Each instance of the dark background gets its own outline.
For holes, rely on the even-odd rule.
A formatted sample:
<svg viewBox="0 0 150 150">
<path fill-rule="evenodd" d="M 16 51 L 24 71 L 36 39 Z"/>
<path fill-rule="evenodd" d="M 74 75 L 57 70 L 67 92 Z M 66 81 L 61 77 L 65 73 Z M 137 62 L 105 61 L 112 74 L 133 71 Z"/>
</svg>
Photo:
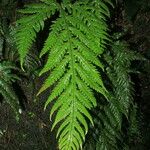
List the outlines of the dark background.
<svg viewBox="0 0 150 150">
<path fill-rule="evenodd" d="M 111 10 L 112 16 L 109 21 L 110 27 L 113 31 L 111 32 L 124 32 L 124 36 L 122 36 L 122 40 L 126 41 L 130 44 L 132 48 L 147 58 L 147 62 L 136 63 L 131 65 L 136 66 L 141 73 L 132 77 L 132 79 L 135 84 L 135 100 L 138 105 L 138 111 L 140 131 L 142 138 L 138 137 L 134 138 L 130 141 L 130 145 L 131 150 L 149 150 L 150 148 L 150 94 L 150 31 L 150 0 L 119 0 L 114 10 Z M 32 78 L 26 78 L 22 81 L 15 84 L 14 87 L 18 95 L 21 102 L 23 111 L 20 118 L 19 122 L 17 122 L 11 109 L 10 106 L 3 102 L 2 97 L 0 97 L 1 102 L 0 105 L 0 150 L 56 150 L 57 146 L 55 138 L 55 133 L 50 133 L 51 127 L 51 123 L 49 120 L 49 110 L 43 111 L 44 103 L 44 99 L 46 99 L 49 94 L 50 90 L 44 93 L 42 96 L 36 97 L 36 93 L 45 78 L 46 75 L 40 78 L 36 77 Z M 33 2 L 39 2 L 39 0 L 0 0 L 0 18 L 1 24 L 5 24 L 7 28 L 10 24 L 14 24 L 16 20 L 16 10 L 23 7 L 25 4 Z M 36 41 L 33 46 L 38 52 L 42 46 L 43 41 L 47 37 L 49 21 L 45 22 L 45 27 L 43 31 L 39 33 Z M 40 61 L 39 66 L 44 63 L 44 59 Z"/>
</svg>

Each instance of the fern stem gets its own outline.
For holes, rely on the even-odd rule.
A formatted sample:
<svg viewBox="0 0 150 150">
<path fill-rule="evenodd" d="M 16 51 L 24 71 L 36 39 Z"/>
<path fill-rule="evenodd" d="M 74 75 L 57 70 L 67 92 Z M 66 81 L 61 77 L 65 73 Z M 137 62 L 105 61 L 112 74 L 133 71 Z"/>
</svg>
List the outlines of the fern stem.
<svg viewBox="0 0 150 150">
<path fill-rule="evenodd" d="M 73 116 L 70 118 L 72 118 L 70 123 L 71 127 L 70 128 L 70 132 L 68 138 L 69 143 L 66 149 L 69 149 L 71 146 L 71 141 L 72 141 L 74 140 L 69 138 L 72 137 L 73 137 L 71 131 L 75 130 L 74 129 L 75 113 L 74 115 L 75 109 L 75 90 L 73 89 L 76 89 L 75 76 L 75 64 L 74 66 L 75 62 L 75 57 L 74 57 L 72 45 L 71 38 L 72 37 L 70 32 L 69 29 L 68 24 L 66 22 L 66 14 L 65 10 L 61 7 L 61 11 L 63 12 L 62 15 L 63 13 L 63 17 L 65 21 L 69 37 L 70 44 L 69 53 L 71 59 L 70 64 L 70 68 L 72 72 L 71 84 L 72 84 L 71 96 L 72 94 L 71 98 L 72 96 L 71 102 L 72 100 L 71 105 L 71 112 L 70 116 Z"/>
</svg>

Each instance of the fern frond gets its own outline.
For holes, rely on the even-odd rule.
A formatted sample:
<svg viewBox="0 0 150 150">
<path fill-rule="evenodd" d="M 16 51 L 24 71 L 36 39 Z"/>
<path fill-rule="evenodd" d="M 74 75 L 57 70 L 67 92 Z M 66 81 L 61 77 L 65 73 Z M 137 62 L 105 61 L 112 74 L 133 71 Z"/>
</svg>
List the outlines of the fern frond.
<svg viewBox="0 0 150 150">
<path fill-rule="evenodd" d="M 13 91 L 12 83 L 16 81 L 16 80 L 20 80 L 20 79 L 17 75 L 12 73 L 12 70 L 18 70 L 18 69 L 12 62 L 4 61 L 0 63 L 0 93 L 4 98 L 7 103 L 8 103 L 15 113 L 17 120 L 19 116 L 19 109 L 20 107 L 18 98 L 14 90 Z"/>
<path fill-rule="evenodd" d="M 27 6 L 25 10 L 19 12 L 30 15 L 19 20 L 20 25 L 17 36 L 19 53 L 20 53 L 21 64 L 23 64 L 24 59 L 33 40 L 35 40 L 36 34 L 43 26 L 43 21 L 48 18 L 47 14 L 53 14 L 57 9 L 59 12 L 59 16 L 50 27 L 50 32 L 48 37 L 40 54 L 40 58 L 48 52 L 48 59 L 40 74 L 41 75 L 49 71 L 50 74 L 39 91 L 38 95 L 54 84 L 56 85 L 45 103 L 45 109 L 52 101 L 56 100 L 50 112 L 50 119 L 55 112 L 57 112 L 52 127 L 52 131 L 60 123 L 57 134 L 59 147 L 62 150 L 77 150 L 82 148 L 82 144 L 88 131 L 88 125 L 86 118 L 93 124 L 93 121 L 89 110 L 97 105 L 93 91 L 95 90 L 107 98 L 108 96 L 108 92 L 104 85 L 100 74 L 97 69 L 99 66 L 103 71 L 103 64 L 99 60 L 98 56 L 102 54 L 105 48 L 105 44 L 110 41 L 107 31 L 106 16 L 110 16 L 107 6 L 101 1 L 77 1 L 73 3 L 70 1 L 64 1 L 60 4 L 54 1 L 51 5 L 52 0 L 42 0 L 43 4 L 38 4 Z"/>
<path fill-rule="evenodd" d="M 133 89 L 132 84 L 133 84 L 130 78 L 129 71 L 131 66 L 131 62 L 134 60 L 143 60 L 143 57 L 138 54 L 128 50 L 128 45 L 124 43 L 121 42 L 119 43 L 116 42 L 113 46 L 113 53 L 114 51 L 115 59 L 117 61 L 110 62 L 112 63 L 114 67 L 112 73 L 109 68 L 108 70 L 108 74 L 112 83 L 113 84 L 115 89 L 114 93 L 118 100 L 117 99 L 119 108 L 117 109 L 121 109 L 122 113 L 124 113 L 125 116 L 128 116 L 129 109 L 131 104 L 132 104 L 132 95 Z M 120 94 L 121 93 L 123 94 Z"/>
<path fill-rule="evenodd" d="M 18 29 L 16 33 L 16 40 L 18 51 L 20 56 L 20 60 L 22 68 L 23 68 L 23 65 L 24 59 L 26 56 L 28 52 L 31 47 L 32 43 L 34 42 L 36 37 L 36 33 L 40 31 L 40 30 L 44 28 L 44 21 L 48 18 L 54 14 L 57 9 L 57 7 L 56 2 L 55 4 L 53 0 L 46 0 L 42 3 L 29 5 L 27 5 L 24 7 L 26 8 L 18 11 L 23 14 L 27 14 L 27 15 L 23 17 L 19 20 L 17 21 L 18 27 Z"/>
<path fill-rule="evenodd" d="M 57 79 L 57 74 L 55 79 L 58 83 L 51 94 L 47 101 L 45 106 L 55 98 L 58 96 L 60 97 L 57 99 L 61 101 L 61 105 L 57 101 L 52 108 L 51 115 L 52 115 L 54 111 L 58 110 L 52 128 L 53 129 L 59 122 L 64 120 L 64 122 L 60 125 L 58 134 L 59 140 L 59 149 L 79 149 L 82 145 L 83 141 L 84 141 L 87 130 L 87 125 L 86 121 L 82 116 L 87 117 L 93 125 L 92 118 L 88 111 L 90 109 L 94 106 L 96 106 L 96 102 L 92 92 L 91 92 L 90 88 L 94 89 L 99 92 L 103 95 L 107 97 L 106 94 L 107 92 L 104 86 L 99 74 L 96 70 L 92 62 L 89 64 L 89 59 L 85 59 L 88 57 L 84 57 L 84 51 L 79 47 L 83 45 L 86 51 L 91 51 L 96 61 L 97 59 L 97 55 L 102 53 L 100 49 L 100 37 L 97 36 L 97 42 L 94 41 L 95 37 L 88 33 L 88 29 L 92 30 L 81 18 L 79 19 L 75 16 L 80 16 L 75 13 L 81 13 L 80 9 L 75 7 L 80 5 L 76 3 L 72 7 L 72 15 L 67 16 L 67 15 L 63 16 L 66 22 L 61 21 L 62 18 L 58 18 L 54 25 L 51 27 L 52 32 L 55 31 L 55 35 L 59 35 L 58 39 L 61 44 L 68 46 L 62 47 L 60 52 L 57 48 L 57 44 L 56 47 L 53 43 L 49 43 L 46 41 L 44 49 L 42 51 L 43 54 L 48 50 L 47 45 L 49 45 L 50 53 L 51 56 L 49 57 L 46 65 L 41 72 L 41 74 L 51 69 L 51 75 L 56 70 L 51 67 L 59 67 L 59 63 L 63 64 L 62 63 L 66 55 L 70 58 L 68 62 L 67 66 L 65 66 L 65 74 L 63 75 L 64 70 L 60 76 L 64 77 Z M 79 20 L 86 28 L 82 32 L 83 27 L 79 25 L 74 24 L 74 18 Z M 42 88 L 49 87 L 51 80 L 50 78 L 49 82 L 45 83 Z M 65 76 L 68 69 L 71 73 L 68 80 Z M 58 22 L 63 22 L 65 25 L 58 26 L 61 24 Z M 99 66 L 102 68 L 102 65 L 97 61 Z M 53 53 L 55 54 L 53 61 L 52 58 Z M 81 127 L 82 123 L 84 127 L 84 131 Z M 89 9 L 88 12 L 85 8 L 85 12 L 89 13 Z M 64 90 L 66 89 L 70 90 L 67 92 Z M 57 33 L 55 29 L 57 25 Z M 63 80 L 67 80 L 66 84 Z M 60 70 L 61 73 L 63 66 Z M 84 85 L 83 89 L 80 88 Z M 79 46 L 78 43 L 82 43 Z M 91 15 L 88 16 L 90 19 Z"/>
<path fill-rule="evenodd" d="M 112 53 L 108 52 L 105 56 L 105 59 L 109 65 L 107 69 L 107 74 L 113 85 L 113 94 L 109 97 L 109 101 L 110 100 L 108 105 L 104 106 L 104 112 L 103 114 L 99 114 L 102 121 L 100 121 L 104 124 L 104 128 L 99 130 L 101 130 L 98 143 L 97 145 L 97 149 L 106 150 L 112 149 L 116 150 L 120 148 L 117 145 L 117 144 L 119 140 L 121 144 L 122 142 L 122 122 L 123 115 L 126 115 L 128 122 L 130 118 L 129 119 L 130 113 L 129 115 L 130 110 L 132 111 L 134 105 L 133 102 L 133 84 L 131 81 L 130 75 L 129 74 L 131 69 L 130 69 L 132 61 L 137 60 L 145 60 L 142 56 L 138 54 L 133 51 L 129 51 L 129 47 L 126 43 L 117 41 L 117 42 L 112 45 Z M 122 147 L 125 145 L 123 143 Z"/>
</svg>

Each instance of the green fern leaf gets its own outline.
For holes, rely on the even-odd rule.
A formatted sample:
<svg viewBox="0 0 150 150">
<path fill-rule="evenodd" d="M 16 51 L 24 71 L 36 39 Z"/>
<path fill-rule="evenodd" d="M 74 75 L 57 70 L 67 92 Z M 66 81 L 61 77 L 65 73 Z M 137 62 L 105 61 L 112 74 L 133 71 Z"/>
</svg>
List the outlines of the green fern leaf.
<svg viewBox="0 0 150 150">
<path fill-rule="evenodd" d="M 26 56 L 28 52 L 31 47 L 33 42 L 34 42 L 36 37 L 36 33 L 40 31 L 40 30 L 44 28 L 44 21 L 52 15 L 54 14 L 57 9 L 57 5 L 55 4 L 53 0 L 51 0 L 51 3 L 47 1 L 50 1 L 48 0 L 43 2 L 46 2 L 44 3 L 34 4 L 30 5 L 26 5 L 24 10 L 19 10 L 20 13 L 27 14 L 31 14 L 29 15 L 24 17 L 17 21 L 18 26 L 19 26 L 16 33 L 16 41 L 18 49 L 19 54 L 20 56 L 20 60 L 22 68 L 23 68 L 23 65 L 24 59 Z M 46 3 L 47 2 L 49 3 Z"/>
<path fill-rule="evenodd" d="M 112 53 L 108 52 L 105 56 L 105 60 L 108 62 L 109 66 L 107 69 L 107 74 L 111 81 L 113 85 L 113 94 L 109 97 L 109 101 L 108 105 L 104 106 L 104 112 L 103 114 L 99 113 L 99 114 L 101 121 L 104 125 L 100 132 L 99 140 L 97 144 L 97 150 L 101 149 L 102 150 L 112 149 L 117 150 L 121 148 L 117 146 L 118 140 L 121 144 L 122 142 L 122 130 L 121 132 L 122 126 L 123 115 L 125 115 L 129 121 L 129 115 L 130 110 L 132 113 L 133 105 L 133 99 L 132 97 L 133 93 L 133 89 L 131 80 L 129 75 L 130 71 L 131 62 L 134 60 L 144 60 L 143 57 L 136 53 L 128 50 L 128 46 L 126 43 L 117 41 L 117 42 L 112 45 Z M 124 144 L 121 145 L 124 146 Z"/>
<path fill-rule="evenodd" d="M 55 102 L 50 111 L 50 120 L 56 111 L 55 119 L 52 126 L 52 130 L 59 124 L 57 135 L 58 139 L 59 149 L 64 150 L 77 150 L 82 148 L 82 144 L 88 131 L 88 126 L 86 118 L 93 124 L 93 121 L 89 110 L 97 105 L 93 92 L 94 90 L 100 93 L 107 98 L 108 94 L 97 68 L 99 67 L 104 70 L 103 64 L 99 60 L 99 55 L 103 53 L 106 44 L 109 39 L 107 32 L 107 26 L 105 22 L 105 15 L 110 16 L 107 6 L 101 1 L 84 1 L 71 3 L 71 1 L 64 1 L 60 4 L 55 1 L 49 0 L 42 0 L 43 4 L 38 4 L 27 6 L 25 10 L 19 12 L 30 15 L 19 20 L 18 23 L 20 24 L 17 36 L 19 53 L 20 53 L 21 64 L 23 64 L 24 59 L 30 47 L 36 36 L 36 32 L 39 32 L 43 27 L 43 21 L 50 16 L 47 14 L 53 15 L 56 10 L 59 12 L 59 16 L 50 27 L 50 32 L 48 37 L 40 54 L 40 58 L 48 52 L 48 58 L 46 64 L 41 70 L 40 75 L 50 71 L 50 74 L 42 86 L 38 93 L 38 96 L 40 94 L 51 86 L 55 84 L 55 86 L 45 104 L 45 109 L 53 100 Z M 39 9 L 39 12 L 36 10 Z"/>
<path fill-rule="evenodd" d="M 7 61 L 3 61 L 1 62 L 0 63 L 0 93 L 4 98 L 4 99 L 10 106 L 14 112 L 16 116 L 17 120 L 19 117 L 19 109 L 20 107 L 18 98 L 14 90 L 13 91 L 12 83 L 16 81 L 16 80 L 20 80 L 20 79 L 17 75 L 12 73 L 13 70 L 18 70 L 18 68 L 11 62 Z"/>
</svg>

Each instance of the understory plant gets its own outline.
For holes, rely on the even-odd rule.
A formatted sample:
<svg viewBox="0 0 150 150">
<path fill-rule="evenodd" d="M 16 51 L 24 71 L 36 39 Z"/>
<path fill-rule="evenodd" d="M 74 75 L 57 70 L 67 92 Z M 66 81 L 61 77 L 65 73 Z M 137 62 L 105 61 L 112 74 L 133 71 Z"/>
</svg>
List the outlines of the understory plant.
<svg viewBox="0 0 150 150">
<path fill-rule="evenodd" d="M 5 103 L 6 102 L 12 109 L 15 114 L 16 120 L 20 119 L 19 118 L 19 112 L 20 106 L 19 99 L 15 90 L 14 89 L 13 84 L 22 79 L 18 76 L 19 69 L 16 65 L 14 60 L 16 59 L 15 54 L 17 51 L 13 41 L 14 41 L 13 37 L 11 34 L 12 29 L 13 31 L 13 26 L 9 25 L 11 24 L 9 23 L 14 21 L 14 12 L 12 11 L 16 5 L 16 1 L 12 0 L 4 1 L 2 0 L 0 3 L 0 7 L 1 11 L 0 16 L 0 101 L 1 103 Z"/>
<path fill-rule="evenodd" d="M 110 16 L 109 8 L 113 6 L 111 0 L 90 0 L 84 1 L 64 0 L 60 1 L 52 0 L 41 0 L 40 3 L 25 5 L 25 8 L 18 11 L 23 15 L 17 22 L 17 29 L 15 37 L 20 59 L 21 68 L 25 71 L 25 61 L 29 53 L 33 43 L 36 41 L 37 33 L 41 31 L 45 26 L 44 21 L 51 21 L 49 28 L 49 34 L 43 45 L 40 55 L 41 60 L 44 55 L 47 55 L 47 60 L 45 64 L 42 68 L 39 74 L 40 76 L 46 73 L 49 74 L 42 86 L 37 94 L 37 96 L 51 87 L 52 89 L 45 103 L 44 110 L 53 102 L 50 112 L 50 120 L 53 120 L 52 130 L 57 127 L 58 146 L 60 150 L 77 150 L 81 149 L 89 129 L 89 123 L 93 126 L 98 122 L 99 131 L 99 135 L 95 145 L 97 150 L 103 150 L 118 149 L 118 143 L 121 138 L 123 133 L 122 131 L 123 118 L 129 119 L 130 113 L 134 105 L 132 98 L 132 83 L 129 75 L 131 62 L 137 59 L 142 59 L 132 52 L 126 51 L 127 47 L 126 44 L 117 42 L 112 46 L 112 51 L 107 51 L 103 61 L 105 65 L 103 65 L 101 56 L 109 44 L 111 48 L 112 40 L 108 33 L 108 29 L 107 20 Z M 93 121 L 91 111 L 95 106 L 100 108 L 97 114 L 99 120 Z M 106 88 L 104 84 L 104 79 L 102 79 L 102 72 L 104 72 L 108 78 L 110 86 Z M 97 94 L 101 97 L 98 101 L 98 106 L 95 95 Z"/>
<path fill-rule="evenodd" d="M 20 79 L 17 75 L 17 74 L 12 72 L 15 70 L 19 70 L 18 69 L 15 64 L 11 63 L 13 62 L 6 61 L 2 61 L 1 63 L 0 61 L 0 78 L 1 76 L 0 81 L 0 93 L 4 98 L 4 100 L 8 103 L 15 113 L 16 118 L 18 121 L 19 117 L 19 108 L 20 110 L 19 100 L 16 93 L 15 92 L 13 86 L 12 87 L 13 82 L 16 82 L 16 80 L 20 80 Z"/>
<path fill-rule="evenodd" d="M 137 108 L 137 104 L 133 101 L 134 93 L 134 85 L 131 79 L 131 74 L 139 73 L 133 69 L 133 66 L 131 65 L 134 61 L 145 60 L 142 56 L 134 51 L 129 49 L 129 45 L 124 41 L 118 39 L 112 46 L 111 51 L 107 51 L 104 55 L 104 59 L 107 65 L 106 69 L 106 73 L 108 77 L 107 79 L 107 83 L 110 95 L 109 99 L 109 103 L 103 100 L 104 106 L 98 103 L 98 107 L 93 111 L 94 121 L 95 126 L 90 128 L 92 132 L 91 134 L 93 142 L 92 146 L 90 141 L 85 144 L 85 149 L 87 149 L 91 146 L 91 150 L 116 150 L 123 149 L 127 150 L 129 149 L 128 145 L 130 140 L 135 136 L 140 137 L 140 134 L 137 119 L 137 113 L 136 115 Z M 97 98 L 100 99 L 102 102 L 102 98 Z"/>
<path fill-rule="evenodd" d="M 17 0 L 2 0 L 0 3 L 0 7 L 1 11 L 0 16 L 0 100 L 1 104 L 6 102 L 15 113 L 14 117 L 18 120 L 19 118 L 19 110 L 21 114 L 22 105 L 21 107 L 21 105 L 23 102 L 23 98 L 21 99 L 19 98 L 19 94 L 17 93 L 21 93 L 24 91 L 20 88 L 22 83 L 26 81 L 27 83 L 27 79 L 31 81 L 36 75 L 36 71 L 39 66 L 40 66 L 40 62 L 39 59 L 36 54 L 32 52 L 32 49 L 30 49 L 30 53 L 26 56 L 26 58 L 24 62 L 24 66 L 26 70 L 26 72 L 21 71 L 20 67 L 18 64 L 19 60 L 18 53 L 16 46 L 15 39 L 16 28 L 14 24 L 16 17 L 15 8 L 16 10 Z M 17 92 L 17 88 L 21 90 Z M 32 48 L 34 48 L 33 45 Z"/>
<path fill-rule="evenodd" d="M 50 87 L 55 84 L 55 86 L 46 101 L 45 108 L 49 105 L 50 102 L 55 101 L 50 112 L 50 119 L 56 110 L 57 112 L 53 123 L 52 130 L 53 130 L 55 126 L 59 124 L 57 135 L 58 141 L 59 149 L 73 150 L 82 148 L 82 144 L 88 131 L 88 123 L 87 118 L 93 124 L 92 118 L 89 112 L 89 110 L 96 106 L 96 100 L 93 91 L 100 92 L 107 100 L 108 93 L 103 83 L 100 73 L 97 69 L 97 67 L 104 71 L 104 65 L 100 62 L 98 57 L 102 54 L 106 46 L 110 39 L 108 36 L 107 31 L 106 17 L 109 17 L 110 15 L 107 5 L 102 1 L 97 0 L 91 1 L 76 1 L 74 2 L 66 0 L 59 3 L 54 0 L 42 0 L 41 3 L 24 6 L 26 8 L 18 11 L 26 15 L 17 21 L 18 27 L 16 34 L 16 39 L 18 51 L 20 55 L 20 59 L 22 70 L 24 67 L 24 60 L 29 51 L 30 48 L 35 40 L 37 32 L 44 28 L 44 21 L 54 15 L 59 13 L 58 17 L 53 21 L 50 27 L 49 35 L 46 40 L 40 54 L 40 58 L 48 52 L 48 58 L 46 63 L 39 74 L 41 75 L 50 70 L 50 74 L 39 91 L 38 95 Z M 110 5 L 113 3 L 108 1 Z"/>
</svg>

